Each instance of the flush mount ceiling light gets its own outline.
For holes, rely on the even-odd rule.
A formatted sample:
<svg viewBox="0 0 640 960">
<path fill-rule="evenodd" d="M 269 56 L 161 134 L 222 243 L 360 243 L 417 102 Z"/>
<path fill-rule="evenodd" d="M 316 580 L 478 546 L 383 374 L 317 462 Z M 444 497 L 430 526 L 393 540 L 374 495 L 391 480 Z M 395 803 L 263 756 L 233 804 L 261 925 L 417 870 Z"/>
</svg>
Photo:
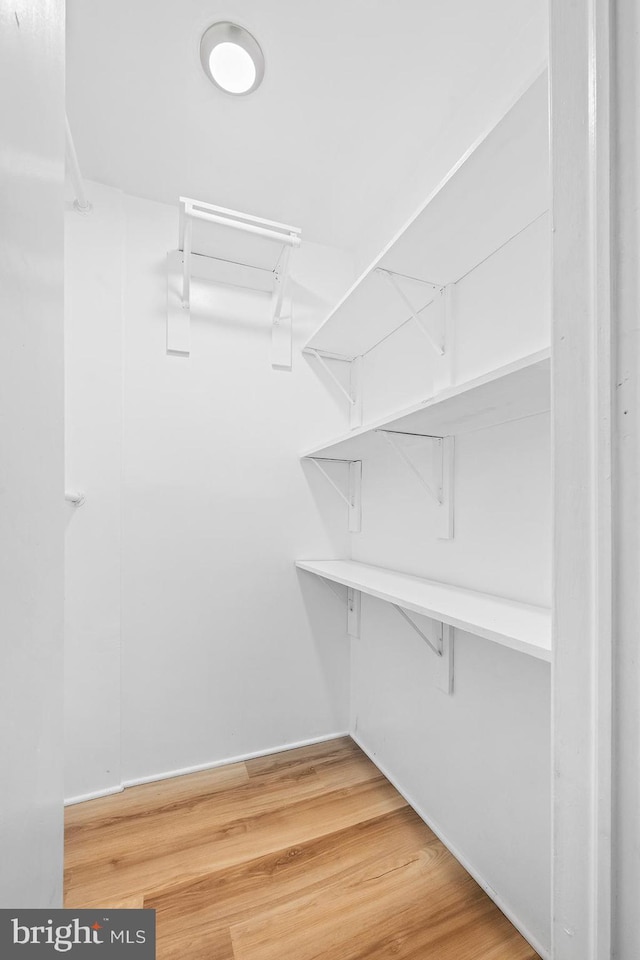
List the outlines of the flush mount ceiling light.
<svg viewBox="0 0 640 960">
<path fill-rule="evenodd" d="M 251 93 L 259 86 L 263 78 L 265 66 L 264 57 L 260 46 L 253 36 L 244 28 L 230 22 L 219 22 L 210 26 L 202 36 L 200 47 L 200 58 L 205 73 L 216 86 L 229 94 L 239 96 Z"/>
</svg>

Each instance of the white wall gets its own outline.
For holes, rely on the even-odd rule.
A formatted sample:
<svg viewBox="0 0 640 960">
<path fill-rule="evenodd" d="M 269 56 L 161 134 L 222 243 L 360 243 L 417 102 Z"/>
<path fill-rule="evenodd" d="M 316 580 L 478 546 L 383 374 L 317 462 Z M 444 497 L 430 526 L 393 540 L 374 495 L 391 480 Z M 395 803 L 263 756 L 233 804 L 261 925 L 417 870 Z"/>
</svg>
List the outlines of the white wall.
<svg viewBox="0 0 640 960">
<path fill-rule="evenodd" d="M 451 104 L 448 123 L 434 137 L 434 131 L 426 129 L 422 149 L 406 151 L 404 175 L 399 182 L 402 188 L 384 193 L 384 202 L 374 206 L 368 222 L 362 225 L 356 256 L 358 271 L 365 268 L 371 260 L 408 219 L 476 139 L 483 136 L 505 113 L 518 94 L 528 86 L 548 59 L 548 4 L 538 3 L 531 6 L 529 18 L 522 23 L 520 30 L 503 49 L 502 55 L 496 58 L 489 70 L 475 77 L 473 94 Z M 475 42 L 481 44 L 486 41 L 480 36 Z"/>
<path fill-rule="evenodd" d="M 0 907 L 58 907 L 62 898 L 62 701 L 63 589 L 63 200 L 64 160 L 64 5 L 56 0 L 35 4 L 21 0 L 9 3 L 0 2 L 0 83 L 3 89 L 1 167 L 4 188 L 0 196 L 0 288 L 2 292 L 2 321 L 0 325 L 0 632 L 0 709 L 2 715 L 0 817 Z"/>
<path fill-rule="evenodd" d="M 80 507 L 66 506 L 65 595 L 65 796 L 76 799 L 120 785 L 120 655 L 122 408 L 122 311 L 125 221 L 121 192 L 92 183 L 88 185 L 93 206 L 91 214 L 79 214 L 69 205 L 65 218 L 66 488 L 84 493 L 86 500 Z"/>
<path fill-rule="evenodd" d="M 194 283 L 191 358 L 166 355 L 166 252 L 177 244 L 177 208 L 132 198 L 96 184 L 88 184 L 93 214 L 68 217 L 69 481 L 86 491 L 87 504 L 68 513 L 67 798 L 73 799 L 135 780 L 345 731 L 348 727 L 349 651 L 344 635 L 344 612 L 337 604 L 324 613 L 326 587 L 302 598 L 293 562 L 297 556 L 344 555 L 348 550 L 345 510 L 329 486 L 302 467 L 297 457 L 310 419 L 328 434 L 337 429 L 341 411 L 326 402 L 325 391 L 297 350 L 293 372 L 275 371 L 270 366 L 270 330 L 266 300 L 255 294 Z M 295 325 L 297 348 L 353 278 L 352 262 L 343 253 L 304 243 L 294 262 Z M 86 684 L 86 673 L 102 672 L 104 686 L 96 696 Z M 90 763 L 79 752 L 89 740 L 100 745 Z M 123 293 L 124 342 L 120 355 L 121 320 L 117 307 Z M 122 457 L 121 534 L 119 517 Z M 122 448 L 118 422 L 122 411 Z M 121 608 L 118 567 L 121 561 Z"/>
</svg>

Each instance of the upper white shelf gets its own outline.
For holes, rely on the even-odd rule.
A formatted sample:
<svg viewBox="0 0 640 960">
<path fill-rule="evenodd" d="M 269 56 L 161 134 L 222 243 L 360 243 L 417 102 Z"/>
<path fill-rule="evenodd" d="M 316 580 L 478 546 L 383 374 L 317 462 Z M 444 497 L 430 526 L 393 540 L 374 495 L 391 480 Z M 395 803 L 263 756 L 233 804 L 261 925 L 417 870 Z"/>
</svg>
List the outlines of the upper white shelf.
<svg viewBox="0 0 640 960">
<path fill-rule="evenodd" d="M 551 661 L 551 611 L 547 608 L 524 604 L 498 597 L 441 583 L 354 561 L 342 560 L 297 561 L 296 566 L 303 570 L 394 604 L 415 613 L 424 615 L 544 661 Z"/>
<path fill-rule="evenodd" d="M 462 157 L 409 221 L 359 278 L 308 342 L 306 347 L 353 358 L 364 354 L 411 317 L 410 310 L 381 273 L 386 270 L 396 274 L 405 293 L 418 313 L 434 299 L 432 284 L 439 288 L 459 280 L 546 211 L 549 205 L 549 187 L 547 78 L 545 70 L 533 83 L 506 114 Z"/>
<path fill-rule="evenodd" d="M 305 452 L 302 456 L 324 456 L 356 460 L 363 450 L 363 439 L 379 430 L 386 430 L 430 436 L 452 436 L 547 412 L 550 408 L 550 350 L 546 349 L 527 356 L 465 383 L 449 388 L 421 402 L 367 424 Z"/>
</svg>

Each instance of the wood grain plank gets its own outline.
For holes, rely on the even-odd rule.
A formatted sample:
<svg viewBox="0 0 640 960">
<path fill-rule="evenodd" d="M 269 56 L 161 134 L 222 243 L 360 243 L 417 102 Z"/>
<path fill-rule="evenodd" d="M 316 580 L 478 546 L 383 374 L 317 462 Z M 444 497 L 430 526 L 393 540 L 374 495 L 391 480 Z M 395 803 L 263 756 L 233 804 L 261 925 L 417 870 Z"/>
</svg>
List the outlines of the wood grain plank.
<svg viewBox="0 0 640 960">
<path fill-rule="evenodd" d="M 358 960 L 366 958 L 410 958 L 437 956 L 439 960 L 475 960 L 491 950 L 497 960 L 524 960 L 531 955 L 531 949 L 479 887 L 442 845 L 437 843 L 408 857 L 393 856 L 351 872 L 343 885 L 302 896 L 281 907 L 264 911 L 248 921 L 232 925 L 231 932 L 235 960 L 275 960 L 284 953 L 300 960 L 315 960 L 322 955 L 340 960 Z"/>
<path fill-rule="evenodd" d="M 316 890 L 321 894 L 329 889 L 344 885 L 350 872 L 365 863 L 376 862 L 392 855 L 408 857 L 429 844 L 439 844 L 434 835 L 410 808 L 406 807 L 392 813 L 317 839 L 303 842 L 262 858 L 250 860 L 231 869 L 219 871 L 194 883 L 174 887 L 159 895 L 148 895 L 144 905 L 156 909 L 159 935 L 163 947 L 158 960 L 177 960 L 181 955 L 181 937 L 186 924 L 190 932 L 190 942 L 206 953 L 208 943 L 211 956 L 216 956 L 218 930 L 255 916 L 262 910 L 289 903 L 304 891 Z"/>
<path fill-rule="evenodd" d="M 315 762 L 311 754 L 304 762 L 284 761 L 249 776 L 250 761 L 234 771 L 231 783 L 222 776 L 224 768 L 190 776 L 198 778 L 194 786 L 178 784 L 173 795 L 167 781 L 128 790 L 120 795 L 89 802 L 98 806 L 93 817 L 85 812 L 75 813 L 79 805 L 69 808 L 66 822 L 67 850 L 66 864 L 72 868 L 80 866 L 87 860 L 95 863 L 96 852 L 91 841 L 99 834 L 104 859 L 110 859 L 110 847 L 116 846 L 129 836 L 134 825 L 139 848 L 153 850 L 153 842 L 159 837 L 163 837 L 163 849 L 186 849 L 194 839 L 199 844 L 203 822 L 211 827 L 236 821 L 239 806 L 245 812 L 245 819 L 257 818 L 264 814 L 337 789 L 369 781 L 381 781 L 381 773 L 362 753 L 358 756 L 338 745 L 331 752 L 319 751 L 320 763 Z M 138 795 L 138 791 L 146 793 L 147 804 Z M 114 802 L 122 798 L 121 806 Z M 175 816 L 179 807 L 182 815 Z"/>
<path fill-rule="evenodd" d="M 79 900 L 105 895 L 113 896 L 123 891 L 130 895 L 199 877 L 206 873 L 242 862 L 250 848 L 257 857 L 295 844 L 302 835 L 311 839 L 334 832 L 361 821 L 371 819 L 406 805 L 404 800 L 385 780 L 381 779 L 313 796 L 297 803 L 281 804 L 276 810 L 257 800 L 243 808 L 242 803 L 228 804 L 222 797 L 221 809 L 213 808 L 182 813 L 188 827 L 176 824 L 175 829 L 134 831 L 119 834 L 115 841 L 110 837 L 101 843 L 97 837 L 92 860 L 86 849 L 79 863 L 75 856 L 65 872 L 68 905 L 79 907 Z"/>
</svg>

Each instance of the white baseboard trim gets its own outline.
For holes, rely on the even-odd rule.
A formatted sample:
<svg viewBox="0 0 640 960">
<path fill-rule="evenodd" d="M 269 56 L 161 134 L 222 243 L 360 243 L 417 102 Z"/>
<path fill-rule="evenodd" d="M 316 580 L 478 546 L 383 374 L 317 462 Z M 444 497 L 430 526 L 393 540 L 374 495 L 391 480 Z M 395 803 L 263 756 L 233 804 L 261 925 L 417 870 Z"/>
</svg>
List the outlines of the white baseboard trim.
<svg viewBox="0 0 640 960">
<path fill-rule="evenodd" d="M 121 783 L 112 787 L 89 793 L 68 798 L 64 800 L 64 806 L 70 806 L 87 801 L 101 798 L 119 793 L 123 791 L 124 787 Z"/>
<path fill-rule="evenodd" d="M 437 824 L 433 822 L 424 810 L 400 784 L 393 774 L 380 762 L 373 752 L 369 750 L 365 744 L 357 734 L 351 732 L 350 736 L 381 772 L 398 791 L 418 815 L 427 825 L 456 859 L 487 894 L 538 954 L 544 960 L 551 960 L 551 953 L 544 948 L 512 911 L 495 890 L 490 886 L 465 857 L 447 837 Z"/>
<path fill-rule="evenodd" d="M 123 781 L 123 787 L 126 788 L 186 775 L 250 760 L 274 754 L 285 752 L 296 749 L 350 736 L 348 730 L 325 735 L 288 744 L 269 747 L 265 749 L 236 756 L 178 769 Z"/>
</svg>

